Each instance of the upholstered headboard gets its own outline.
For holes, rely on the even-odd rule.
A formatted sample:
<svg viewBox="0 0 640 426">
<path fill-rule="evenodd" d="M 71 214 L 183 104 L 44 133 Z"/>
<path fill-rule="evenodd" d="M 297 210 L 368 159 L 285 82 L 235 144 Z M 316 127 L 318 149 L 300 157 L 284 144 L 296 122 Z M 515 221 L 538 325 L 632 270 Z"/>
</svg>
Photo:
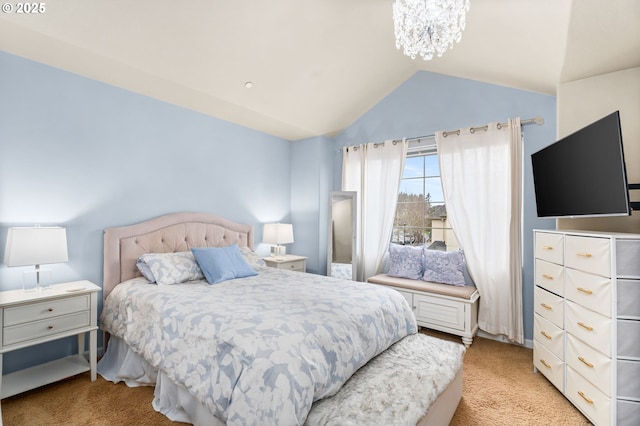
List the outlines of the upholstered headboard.
<svg viewBox="0 0 640 426">
<path fill-rule="evenodd" d="M 141 275 L 136 267 L 136 261 L 139 256 L 146 253 L 160 253 L 188 251 L 193 247 L 221 247 L 236 244 L 240 247 L 248 247 L 253 249 L 253 229 L 251 225 L 235 223 L 220 217 L 205 213 L 174 213 L 129 226 L 107 228 L 104 232 L 104 259 L 103 298 L 107 297 L 115 286 L 122 282 Z"/>
</svg>

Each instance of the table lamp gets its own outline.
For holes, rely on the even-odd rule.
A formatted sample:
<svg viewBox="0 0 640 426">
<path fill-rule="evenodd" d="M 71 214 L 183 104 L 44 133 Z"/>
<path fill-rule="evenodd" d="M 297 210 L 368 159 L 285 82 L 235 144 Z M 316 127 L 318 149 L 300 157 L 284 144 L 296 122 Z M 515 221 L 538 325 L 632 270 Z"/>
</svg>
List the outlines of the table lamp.
<svg viewBox="0 0 640 426">
<path fill-rule="evenodd" d="M 264 225 L 263 240 L 264 243 L 275 244 L 271 249 L 271 256 L 279 260 L 283 260 L 286 253 L 286 248 L 280 244 L 294 243 L 292 224 L 272 223 Z"/>
</svg>

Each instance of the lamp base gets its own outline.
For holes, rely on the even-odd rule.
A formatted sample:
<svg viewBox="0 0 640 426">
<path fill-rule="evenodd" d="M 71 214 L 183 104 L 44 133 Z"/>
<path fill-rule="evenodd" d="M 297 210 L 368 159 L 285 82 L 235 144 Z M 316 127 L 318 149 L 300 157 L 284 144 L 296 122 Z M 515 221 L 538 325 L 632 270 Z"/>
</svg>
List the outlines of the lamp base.
<svg viewBox="0 0 640 426">
<path fill-rule="evenodd" d="M 271 256 L 277 259 L 278 260 L 284 260 L 284 256 L 286 255 L 286 247 L 281 245 L 271 246 Z"/>
<path fill-rule="evenodd" d="M 26 292 L 33 292 L 51 289 L 52 287 L 52 269 L 47 269 L 40 268 L 37 270 L 27 271 L 23 272 L 23 290 Z"/>
</svg>

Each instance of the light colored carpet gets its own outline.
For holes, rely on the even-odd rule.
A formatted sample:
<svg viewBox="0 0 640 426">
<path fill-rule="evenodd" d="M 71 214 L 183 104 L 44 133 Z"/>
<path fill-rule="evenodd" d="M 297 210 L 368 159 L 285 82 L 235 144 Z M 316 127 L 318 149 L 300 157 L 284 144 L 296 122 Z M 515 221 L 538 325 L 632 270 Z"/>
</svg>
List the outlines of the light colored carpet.
<svg viewBox="0 0 640 426">
<path fill-rule="evenodd" d="M 542 375 L 533 373 L 532 350 L 481 338 L 476 338 L 465 354 L 464 365 L 464 387 L 462 399 L 451 424 L 455 426 L 532 425 L 588 425 L 589 423 Z M 147 387 L 129 388 L 124 383 L 114 384 L 106 381 L 99 376 L 97 382 L 90 382 L 88 372 L 76 377 L 2 400 L 2 413 L 5 426 L 56 425 L 74 426 L 131 425 L 164 425 L 175 424 L 151 408 L 153 389 Z M 427 332 L 434 336 L 458 341 L 457 337 L 431 332 Z"/>
</svg>

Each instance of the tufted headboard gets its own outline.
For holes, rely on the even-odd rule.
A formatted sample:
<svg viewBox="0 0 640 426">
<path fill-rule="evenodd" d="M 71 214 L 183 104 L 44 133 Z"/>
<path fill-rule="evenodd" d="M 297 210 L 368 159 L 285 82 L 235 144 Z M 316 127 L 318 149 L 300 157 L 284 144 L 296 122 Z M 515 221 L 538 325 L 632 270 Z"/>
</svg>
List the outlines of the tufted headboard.
<svg viewBox="0 0 640 426">
<path fill-rule="evenodd" d="M 104 255 L 103 298 L 107 297 L 115 286 L 122 282 L 141 275 L 136 266 L 136 261 L 139 256 L 146 253 L 160 253 L 188 251 L 193 247 L 221 247 L 236 244 L 240 247 L 248 247 L 253 249 L 253 229 L 251 225 L 235 223 L 220 217 L 206 213 L 187 213 L 170 214 L 136 224 L 127 226 L 107 228 L 104 232 Z"/>
</svg>

